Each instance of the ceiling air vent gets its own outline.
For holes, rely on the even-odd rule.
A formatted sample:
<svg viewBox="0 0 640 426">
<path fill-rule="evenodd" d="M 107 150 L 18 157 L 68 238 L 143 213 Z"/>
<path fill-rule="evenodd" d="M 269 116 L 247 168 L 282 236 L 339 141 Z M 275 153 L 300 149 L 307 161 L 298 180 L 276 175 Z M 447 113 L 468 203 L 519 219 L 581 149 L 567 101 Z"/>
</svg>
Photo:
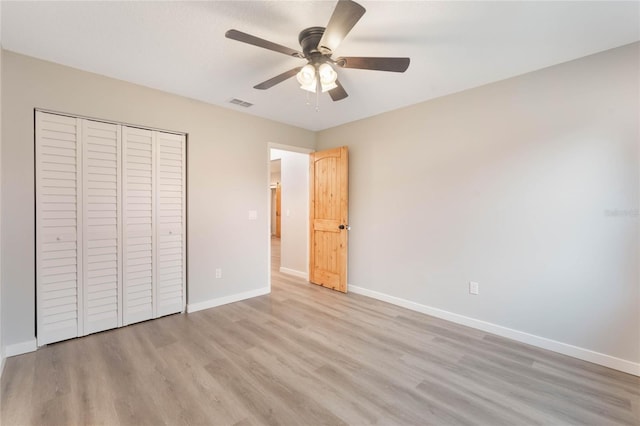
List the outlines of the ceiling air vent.
<svg viewBox="0 0 640 426">
<path fill-rule="evenodd" d="M 229 101 L 232 104 L 239 105 L 239 106 L 247 108 L 252 106 L 254 104 L 235 98 L 234 98 Z"/>
</svg>

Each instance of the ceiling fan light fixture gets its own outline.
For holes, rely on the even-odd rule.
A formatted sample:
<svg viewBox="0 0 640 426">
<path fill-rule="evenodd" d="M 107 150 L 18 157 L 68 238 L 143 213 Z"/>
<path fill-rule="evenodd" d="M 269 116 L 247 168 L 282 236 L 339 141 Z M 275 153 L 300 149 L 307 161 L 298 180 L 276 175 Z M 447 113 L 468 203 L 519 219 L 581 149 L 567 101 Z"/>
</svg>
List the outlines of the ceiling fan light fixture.
<svg viewBox="0 0 640 426">
<path fill-rule="evenodd" d="M 323 85 L 329 85 L 334 84 L 337 79 L 337 74 L 335 70 L 331 66 L 331 65 L 325 62 L 321 64 L 318 68 L 318 73 L 320 80 Z"/>
<path fill-rule="evenodd" d="M 337 75 L 336 71 L 332 68 L 330 64 L 326 63 L 322 63 L 318 68 L 318 75 L 320 80 L 321 86 L 321 90 L 323 93 L 333 89 L 337 87 L 336 81 L 337 79 Z"/>
<path fill-rule="evenodd" d="M 315 79 L 314 77 L 314 79 L 311 83 L 305 84 L 301 84 L 300 87 L 302 89 L 310 92 L 315 93 L 317 89 L 317 83 Z"/>
<path fill-rule="evenodd" d="M 308 64 L 303 67 L 300 70 L 296 75 L 296 77 L 301 86 L 306 86 L 310 85 L 314 83 L 316 79 L 316 71 L 314 65 Z"/>
</svg>

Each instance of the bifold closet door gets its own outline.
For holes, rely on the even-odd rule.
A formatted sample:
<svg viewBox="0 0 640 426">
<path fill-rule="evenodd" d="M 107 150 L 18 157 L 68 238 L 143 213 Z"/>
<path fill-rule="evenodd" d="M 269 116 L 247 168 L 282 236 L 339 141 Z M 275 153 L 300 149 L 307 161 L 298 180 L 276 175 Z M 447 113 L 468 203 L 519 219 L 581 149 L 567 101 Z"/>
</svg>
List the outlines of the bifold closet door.
<svg viewBox="0 0 640 426">
<path fill-rule="evenodd" d="M 185 307 L 186 271 L 185 136 L 36 111 L 36 234 L 37 332 L 38 346 L 183 311 Z"/>
<path fill-rule="evenodd" d="M 156 132 L 156 155 L 157 185 L 156 189 L 157 231 L 157 255 L 156 259 L 157 275 L 157 316 L 180 312 L 184 310 L 185 303 L 186 267 L 186 250 L 185 237 L 186 233 L 185 172 L 186 161 L 185 150 L 185 136 L 160 132 Z"/>
<path fill-rule="evenodd" d="M 83 273 L 81 282 L 83 290 L 83 328 L 79 335 L 84 335 L 122 326 L 121 307 L 122 278 L 121 273 L 121 196 L 120 186 L 121 126 L 88 120 L 82 120 L 82 166 L 83 182 L 82 186 L 83 248 Z"/>
<path fill-rule="evenodd" d="M 37 111 L 36 119 L 36 260 L 38 346 L 121 326 L 120 294 L 121 290 L 120 259 L 120 126 Z"/>
<path fill-rule="evenodd" d="M 78 284 L 82 274 L 82 219 L 79 213 L 82 200 L 81 148 L 80 139 L 82 125 L 80 119 L 45 113 L 37 111 L 36 116 L 36 162 L 35 166 L 36 198 L 36 261 L 37 344 L 41 345 L 78 336 L 82 329 L 82 314 L 78 307 L 82 302 L 82 289 Z"/>
<path fill-rule="evenodd" d="M 124 267 L 123 310 L 124 324 L 129 324 L 161 316 L 184 311 L 186 275 L 185 244 L 185 136 L 128 127 L 123 127 L 123 210 L 124 230 L 123 263 Z"/>
<path fill-rule="evenodd" d="M 154 167 L 155 147 L 153 131 L 123 126 L 123 219 L 124 223 L 123 246 L 123 283 L 123 321 L 125 325 L 150 319 L 156 317 L 154 300 L 156 299 L 156 274 L 154 270 L 154 263 L 156 239 L 155 234 L 156 212 L 154 208 L 155 201 L 154 190 Z"/>
</svg>

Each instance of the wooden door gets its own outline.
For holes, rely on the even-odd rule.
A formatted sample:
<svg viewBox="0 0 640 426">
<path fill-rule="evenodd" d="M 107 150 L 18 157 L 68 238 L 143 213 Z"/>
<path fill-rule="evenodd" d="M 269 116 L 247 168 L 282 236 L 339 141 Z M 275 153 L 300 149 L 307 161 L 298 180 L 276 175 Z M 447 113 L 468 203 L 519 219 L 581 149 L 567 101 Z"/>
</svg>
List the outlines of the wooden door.
<svg viewBox="0 0 640 426">
<path fill-rule="evenodd" d="M 276 227 L 275 236 L 279 238 L 281 237 L 281 185 L 279 181 L 276 185 Z"/>
<path fill-rule="evenodd" d="M 342 292 L 347 292 L 348 220 L 348 155 L 347 146 L 310 154 L 310 282 Z"/>
</svg>

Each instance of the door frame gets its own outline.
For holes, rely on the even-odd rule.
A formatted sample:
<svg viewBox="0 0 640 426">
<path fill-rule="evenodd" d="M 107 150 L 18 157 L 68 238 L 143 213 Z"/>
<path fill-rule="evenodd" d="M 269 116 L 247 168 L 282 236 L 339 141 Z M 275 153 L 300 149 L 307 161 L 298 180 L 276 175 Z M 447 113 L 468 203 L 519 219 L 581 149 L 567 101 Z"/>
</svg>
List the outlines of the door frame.
<svg viewBox="0 0 640 426">
<path fill-rule="evenodd" d="M 269 216 L 272 208 L 270 186 L 271 172 L 271 150 L 274 149 L 298 153 L 309 155 L 310 153 L 315 152 L 315 149 L 283 144 L 268 142 L 267 147 L 267 166 L 266 187 L 267 201 Z M 267 264 L 268 284 L 269 292 L 271 292 L 271 229 L 270 231 L 271 221 L 267 221 L 266 231 L 267 237 Z M 309 265 L 309 242 L 306 243 L 306 264 Z M 309 229 L 309 219 L 307 214 L 306 216 L 307 224 L 306 229 Z"/>
</svg>

